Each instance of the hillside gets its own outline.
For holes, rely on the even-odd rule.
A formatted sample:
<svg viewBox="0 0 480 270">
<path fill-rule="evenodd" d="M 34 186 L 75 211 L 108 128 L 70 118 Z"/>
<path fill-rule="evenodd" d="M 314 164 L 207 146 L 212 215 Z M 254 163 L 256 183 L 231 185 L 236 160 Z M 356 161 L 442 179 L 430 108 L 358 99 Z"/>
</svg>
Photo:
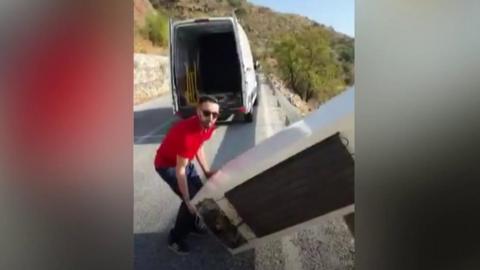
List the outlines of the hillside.
<svg viewBox="0 0 480 270">
<path fill-rule="evenodd" d="M 155 8 L 154 8 L 149 0 L 133 0 L 134 24 L 134 52 L 147 53 L 164 54 L 166 50 L 160 46 L 155 46 L 146 36 L 140 32 L 145 26 L 147 16 L 153 12 L 155 12 Z"/>
<path fill-rule="evenodd" d="M 354 83 L 353 69 L 354 65 L 354 39 L 341 33 L 336 32 L 331 28 L 299 15 L 274 12 L 268 8 L 254 5 L 244 0 L 150 0 L 152 8 L 164 11 L 167 17 L 171 17 L 175 20 L 213 16 L 231 16 L 234 9 L 249 38 L 255 58 L 260 60 L 265 71 L 274 73 L 283 78 L 287 77 L 278 69 L 279 55 L 275 53 L 276 46 L 292 33 L 297 33 L 309 35 L 313 33 L 317 36 L 309 42 L 325 44 L 326 48 L 320 49 L 316 48 L 318 52 L 326 51 L 333 56 L 321 59 L 317 62 L 328 62 L 337 68 L 335 80 L 331 79 L 331 83 L 325 83 L 326 78 L 310 78 L 314 82 L 322 81 L 324 84 L 314 83 L 308 83 L 310 87 L 323 88 L 330 88 L 328 96 L 332 95 L 345 87 Z M 140 28 L 141 12 L 133 15 L 136 17 L 136 29 Z M 291 83 L 287 82 L 289 88 L 300 88 Z M 134 0 L 134 3 L 139 2 L 149 2 L 146 0 Z M 142 48 L 143 50 L 149 53 L 148 49 Z M 302 90 L 297 90 L 299 96 Z M 139 51 L 136 45 L 135 51 Z M 303 51 L 306 48 L 298 48 Z M 309 95 L 305 95 L 308 101 Z"/>
</svg>

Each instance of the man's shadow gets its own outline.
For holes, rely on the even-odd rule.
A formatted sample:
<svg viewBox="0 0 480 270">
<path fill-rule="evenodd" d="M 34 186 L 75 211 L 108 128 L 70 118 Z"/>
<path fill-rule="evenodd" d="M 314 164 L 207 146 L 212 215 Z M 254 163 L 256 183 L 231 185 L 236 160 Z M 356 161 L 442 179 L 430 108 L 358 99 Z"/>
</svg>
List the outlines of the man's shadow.
<svg viewBox="0 0 480 270">
<path fill-rule="evenodd" d="M 134 269 L 140 270 L 155 269 L 197 269 L 201 270 L 230 269 L 255 269 L 255 258 L 253 249 L 236 255 L 231 255 L 223 245 L 211 235 L 199 237 L 190 235 L 187 240 L 190 248 L 190 254 L 186 255 L 178 255 L 169 249 L 167 245 L 167 239 L 169 230 L 157 233 L 142 233 L 134 235 Z"/>
</svg>

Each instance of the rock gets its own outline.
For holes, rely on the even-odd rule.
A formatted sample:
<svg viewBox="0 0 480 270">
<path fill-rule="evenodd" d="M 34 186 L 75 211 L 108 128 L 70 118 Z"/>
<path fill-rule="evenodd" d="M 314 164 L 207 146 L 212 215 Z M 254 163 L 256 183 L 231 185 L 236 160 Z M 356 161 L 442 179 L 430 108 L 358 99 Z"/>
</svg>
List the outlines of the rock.
<svg viewBox="0 0 480 270">
<path fill-rule="evenodd" d="M 267 76 L 275 90 L 281 92 L 292 105 L 299 109 L 301 113 L 303 116 L 305 115 L 312 110 L 311 106 L 302 100 L 301 97 L 289 90 L 281 80 L 274 75 L 272 74 L 267 75 Z"/>
</svg>

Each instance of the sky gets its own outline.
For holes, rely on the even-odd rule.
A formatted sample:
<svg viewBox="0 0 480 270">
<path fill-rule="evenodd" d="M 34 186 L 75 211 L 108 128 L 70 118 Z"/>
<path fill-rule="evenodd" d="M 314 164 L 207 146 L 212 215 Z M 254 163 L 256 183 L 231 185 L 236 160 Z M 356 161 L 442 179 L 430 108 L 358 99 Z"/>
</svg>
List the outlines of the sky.
<svg viewBox="0 0 480 270">
<path fill-rule="evenodd" d="M 275 11 L 286 13 L 291 13 L 305 16 L 319 23 L 329 26 L 331 26 L 337 31 L 348 35 L 354 38 L 354 0 L 249 0 L 247 1 L 253 4 L 268 7 Z"/>
</svg>

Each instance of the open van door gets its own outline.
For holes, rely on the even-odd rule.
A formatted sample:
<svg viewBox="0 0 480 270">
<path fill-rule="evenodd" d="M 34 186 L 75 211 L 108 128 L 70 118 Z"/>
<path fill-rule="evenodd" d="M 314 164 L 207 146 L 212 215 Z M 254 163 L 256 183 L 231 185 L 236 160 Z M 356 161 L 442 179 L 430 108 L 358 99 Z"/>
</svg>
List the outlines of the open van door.
<svg viewBox="0 0 480 270">
<path fill-rule="evenodd" d="M 240 59 L 241 66 L 242 84 L 242 97 L 244 112 L 244 120 L 247 122 L 253 122 L 253 108 L 254 102 L 257 97 L 257 83 L 252 54 L 249 42 L 248 37 L 239 22 L 235 14 L 234 10 L 232 15 L 234 23 L 234 30 L 236 41 L 238 54 Z"/>
<path fill-rule="evenodd" d="M 173 112 L 175 115 L 178 111 L 178 100 L 177 91 L 175 83 L 175 67 L 174 63 L 175 63 L 174 58 L 175 54 L 174 45 L 174 38 L 175 38 L 173 22 L 172 18 L 169 18 L 169 49 L 170 73 L 170 77 L 171 87 L 170 87 L 172 95 L 172 104 Z"/>
<path fill-rule="evenodd" d="M 273 238 L 279 237 L 334 216 L 343 217 L 354 211 L 354 89 L 344 92 L 326 103 L 303 119 L 278 132 L 224 165 L 219 172 L 210 178 L 191 201 L 203 221 L 211 233 L 233 254 L 246 250 Z"/>
<path fill-rule="evenodd" d="M 232 13 L 233 22 L 233 26 L 236 44 L 237 44 L 237 51 L 239 58 L 242 71 L 244 70 L 245 63 L 244 62 L 244 58 L 242 54 L 242 50 L 240 44 L 240 35 L 238 27 L 239 23 L 235 13 L 236 10 L 235 9 Z M 242 80 L 243 78 L 243 72 L 242 73 Z"/>
<path fill-rule="evenodd" d="M 244 70 L 243 70 L 245 77 L 245 92 L 244 90 L 247 109 L 252 107 L 252 105 L 256 97 L 257 93 L 257 84 L 256 73 L 254 68 L 254 64 L 253 57 L 248 37 L 241 25 L 238 26 L 240 38 L 240 45 L 242 52 L 242 56 L 244 64 Z"/>
<path fill-rule="evenodd" d="M 241 45 L 240 44 L 240 39 L 241 39 L 239 31 L 238 26 L 239 23 L 234 10 L 233 12 L 232 10 L 233 26 L 235 39 L 237 46 L 237 53 L 239 58 L 241 74 L 242 88 L 242 95 L 243 105 L 246 109 L 246 95 L 245 97 L 246 92 L 246 88 L 245 81 L 246 83 L 245 70 L 245 65 L 244 58 Z"/>
</svg>

